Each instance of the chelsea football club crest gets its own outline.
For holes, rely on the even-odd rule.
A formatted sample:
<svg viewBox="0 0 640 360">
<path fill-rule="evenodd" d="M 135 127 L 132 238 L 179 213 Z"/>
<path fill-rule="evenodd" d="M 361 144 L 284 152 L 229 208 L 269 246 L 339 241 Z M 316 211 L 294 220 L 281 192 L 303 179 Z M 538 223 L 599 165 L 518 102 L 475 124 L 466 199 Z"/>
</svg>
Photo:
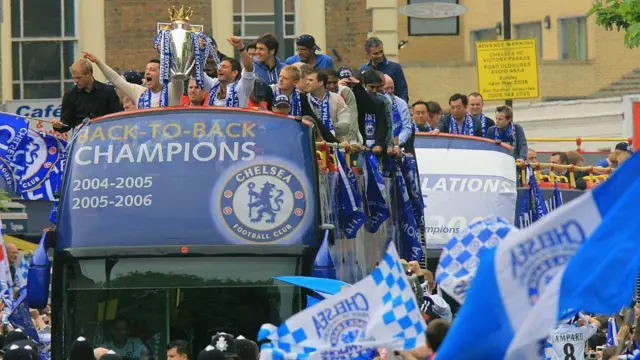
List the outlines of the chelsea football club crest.
<svg viewBox="0 0 640 360">
<path fill-rule="evenodd" d="M 19 193 L 31 191 L 39 187 L 42 183 L 48 179 L 49 174 L 53 169 L 60 156 L 59 145 L 59 140 L 53 136 L 49 136 L 30 130 L 27 135 L 28 143 L 25 148 L 15 151 L 13 167 L 15 177 L 20 180 L 17 186 L 17 192 Z"/>
<path fill-rule="evenodd" d="M 301 182 L 297 176 L 282 166 L 271 164 L 260 164 L 243 168 L 237 171 L 233 175 L 224 185 L 220 199 L 220 207 L 224 223 L 237 236 L 247 241 L 257 243 L 272 243 L 283 239 L 295 231 L 303 220 L 307 211 L 307 195 Z"/>
</svg>

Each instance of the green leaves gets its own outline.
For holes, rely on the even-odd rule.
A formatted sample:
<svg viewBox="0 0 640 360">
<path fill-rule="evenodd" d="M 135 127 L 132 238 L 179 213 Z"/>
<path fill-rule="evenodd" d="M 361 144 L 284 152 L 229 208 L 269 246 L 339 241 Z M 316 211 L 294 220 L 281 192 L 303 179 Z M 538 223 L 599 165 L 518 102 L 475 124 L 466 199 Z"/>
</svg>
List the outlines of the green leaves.
<svg viewBox="0 0 640 360">
<path fill-rule="evenodd" d="M 592 7 L 586 14 L 587 17 L 596 15 L 596 24 L 603 26 L 606 30 L 610 31 L 615 28 L 618 31 L 625 30 L 625 45 L 629 48 L 634 48 L 640 46 L 640 0 L 596 0 Z"/>
<path fill-rule="evenodd" d="M 11 198 L 9 197 L 7 192 L 4 190 L 0 189 L 0 211 L 9 211 L 4 202 L 9 203 L 11 202 Z"/>
</svg>

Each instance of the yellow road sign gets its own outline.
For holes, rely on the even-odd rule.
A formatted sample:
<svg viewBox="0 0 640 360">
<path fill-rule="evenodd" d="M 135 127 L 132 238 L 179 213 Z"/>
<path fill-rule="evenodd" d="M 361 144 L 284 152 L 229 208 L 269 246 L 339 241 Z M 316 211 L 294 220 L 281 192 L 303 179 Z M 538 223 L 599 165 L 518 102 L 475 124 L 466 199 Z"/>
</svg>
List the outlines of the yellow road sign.
<svg viewBox="0 0 640 360">
<path fill-rule="evenodd" d="M 477 66 L 479 92 L 485 100 L 501 100 L 535 98 L 539 97 L 538 70 L 536 43 L 536 39 L 517 39 L 519 40 L 489 41 L 476 42 Z"/>
</svg>

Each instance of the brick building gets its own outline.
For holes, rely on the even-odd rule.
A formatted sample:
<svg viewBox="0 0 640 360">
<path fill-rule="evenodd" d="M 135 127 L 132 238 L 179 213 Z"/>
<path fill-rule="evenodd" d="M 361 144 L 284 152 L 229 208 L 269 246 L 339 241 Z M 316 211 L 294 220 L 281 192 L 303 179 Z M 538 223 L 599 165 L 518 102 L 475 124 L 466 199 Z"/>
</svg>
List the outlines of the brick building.
<svg viewBox="0 0 640 360">
<path fill-rule="evenodd" d="M 452 92 L 469 92 L 478 90 L 473 45 L 476 40 L 500 39 L 497 29 L 502 25 L 501 0 L 459 0 L 469 10 L 458 21 L 459 36 L 431 36 L 413 32 L 410 37 L 407 17 L 399 14 L 397 9 L 406 5 L 406 0 L 282 0 L 282 12 L 278 12 L 271 0 L 187 0 L 181 4 L 194 8 L 193 23 L 201 25 L 217 39 L 221 51 L 229 55 L 233 51 L 224 39 L 232 35 L 254 38 L 265 32 L 275 32 L 275 13 L 284 18 L 284 42 L 278 55 L 283 58 L 294 54 L 296 36 L 303 33 L 313 34 L 322 51 L 332 56 L 337 65 L 359 66 L 366 61 L 362 44 L 368 36 L 375 35 L 383 40 L 389 58 L 401 61 L 409 83 L 411 100 L 428 99 L 444 102 Z M 157 56 L 151 45 L 157 22 L 168 20 L 168 7 L 180 4 L 170 0 L 67 0 L 56 2 L 45 0 L 2 1 L 3 22 L 0 31 L 2 93 L 4 102 L 14 100 L 8 110 L 26 101 L 32 109 L 35 101 L 57 105 L 64 89 L 72 85 L 68 67 L 84 50 L 91 52 L 119 70 L 142 69 L 149 59 Z M 577 98 L 612 92 L 599 91 L 639 67 L 636 59 L 639 51 L 624 48 L 622 34 L 596 27 L 594 18 L 583 17 L 592 1 L 538 1 L 512 0 L 513 37 L 536 37 L 540 45 L 539 78 L 542 99 Z M 409 43 L 401 49 L 396 45 L 401 40 Z M 102 79 L 102 75 L 98 70 L 95 77 Z"/>
</svg>

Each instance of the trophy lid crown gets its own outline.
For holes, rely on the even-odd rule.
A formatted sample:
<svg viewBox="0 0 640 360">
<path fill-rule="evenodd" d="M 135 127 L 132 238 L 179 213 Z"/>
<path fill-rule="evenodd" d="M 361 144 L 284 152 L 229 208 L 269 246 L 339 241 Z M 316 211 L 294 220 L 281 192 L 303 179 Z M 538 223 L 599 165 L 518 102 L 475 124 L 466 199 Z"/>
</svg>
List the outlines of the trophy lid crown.
<svg viewBox="0 0 640 360">
<path fill-rule="evenodd" d="M 193 14 L 191 7 L 189 7 L 186 9 L 181 4 L 181 8 L 179 10 L 174 6 L 170 9 L 168 9 L 170 14 L 170 20 L 171 22 L 178 21 L 182 21 L 189 22 L 190 18 Z"/>
</svg>

